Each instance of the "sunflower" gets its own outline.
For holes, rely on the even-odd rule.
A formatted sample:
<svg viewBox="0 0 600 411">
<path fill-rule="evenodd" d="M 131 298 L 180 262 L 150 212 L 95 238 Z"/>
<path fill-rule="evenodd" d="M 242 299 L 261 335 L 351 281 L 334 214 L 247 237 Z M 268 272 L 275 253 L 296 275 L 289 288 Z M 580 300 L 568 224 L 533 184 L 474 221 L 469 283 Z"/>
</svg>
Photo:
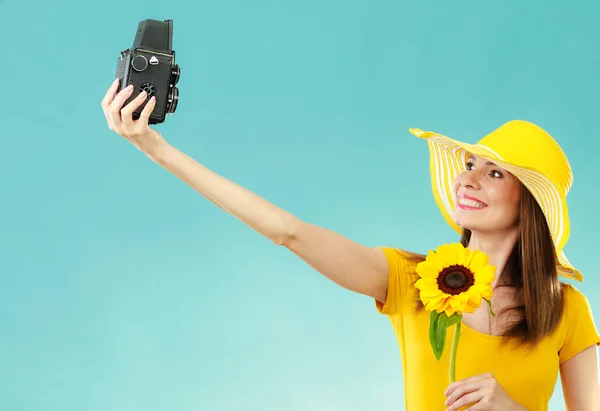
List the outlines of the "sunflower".
<svg viewBox="0 0 600 411">
<path fill-rule="evenodd" d="M 425 260 L 417 265 L 416 271 L 420 278 L 415 282 L 415 287 L 420 290 L 420 298 L 426 309 L 439 314 L 444 312 L 449 318 L 455 314 L 473 313 L 481 304 L 483 298 L 489 302 L 493 293 L 491 282 L 495 279 L 495 268 L 489 264 L 489 257 L 483 252 L 466 248 L 460 243 L 440 245 L 435 252 L 430 250 Z"/>
<path fill-rule="evenodd" d="M 420 300 L 430 314 L 429 338 L 435 357 L 439 361 L 445 348 L 447 331 L 450 326 L 455 326 L 454 336 L 450 356 L 450 381 L 454 382 L 456 378 L 456 360 L 463 313 L 473 313 L 481 304 L 482 300 L 487 300 L 491 315 L 495 317 L 491 305 L 491 299 L 493 292 L 491 284 L 495 277 L 495 268 L 489 264 L 489 257 L 483 252 L 469 249 L 458 243 L 440 245 L 435 252 L 430 250 L 425 260 L 417 264 L 416 271 L 420 278 L 415 282 L 415 287 L 420 290 Z"/>
</svg>

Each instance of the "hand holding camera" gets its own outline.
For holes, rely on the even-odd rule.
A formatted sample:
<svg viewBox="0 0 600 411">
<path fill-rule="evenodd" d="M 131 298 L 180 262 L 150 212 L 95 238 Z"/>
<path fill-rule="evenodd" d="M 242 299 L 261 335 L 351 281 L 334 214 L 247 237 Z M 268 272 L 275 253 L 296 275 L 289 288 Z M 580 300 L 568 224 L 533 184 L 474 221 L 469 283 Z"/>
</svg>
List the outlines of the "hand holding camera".
<svg viewBox="0 0 600 411">
<path fill-rule="evenodd" d="M 131 48 L 123 50 L 120 54 L 117 62 L 116 79 L 105 95 L 101 104 L 110 129 L 128 140 L 144 153 L 153 158 L 158 148 L 166 142 L 158 131 L 152 129 L 150 125 L 164 122 L 167 114 L 173 114 L 176 110 L 179 98 L 179 91 L 176 86 L 180 77 L 180 67 L 175 62 L 175 52 L 172 48 L 173 26 L 172 20 L 159 21 L 149 19 L 140 22 Z"/>
<path fill-rule="evenodd" d="M 119 80 L 117 79 L 108 90 L 101 104 L 110 129 L 128 140 L 135 146 L 151 158 L 154 158 L 158 150 L 166 141 L 159 132 L 151 128 L 149 124 L 149 118 L 156 105 L 156 97 L 151 97 L 140 112 L 140 107 L 146 100 L 147 96 L 147 92 L 141 92 L 125 106 L 123 106 L 131 97 L 134 92 L 134 87 L 130 85 L 118 93 Z M 133 112 L 139 111 L 138 119 L 134 120 Z"/>
</svg>

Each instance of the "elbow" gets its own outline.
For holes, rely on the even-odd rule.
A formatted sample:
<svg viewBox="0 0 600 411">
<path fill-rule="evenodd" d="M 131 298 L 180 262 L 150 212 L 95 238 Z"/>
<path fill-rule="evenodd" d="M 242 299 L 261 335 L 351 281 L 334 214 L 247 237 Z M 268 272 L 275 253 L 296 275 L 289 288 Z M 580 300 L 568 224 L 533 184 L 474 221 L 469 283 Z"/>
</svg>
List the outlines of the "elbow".
<svg viewBox="0 0 600 411">
<path fill-rule="evenodd" d="M 301 228 L 302 221 L 292 216 L 287 215 L 279 219 L 279 223 L 277 224 L 277 228 L 273 230 L 272 234 L 268 236 L 269 240 L 275 245 L 280 246 L 289 247 L 298 236 L 298 233 Z"/>
</svg>

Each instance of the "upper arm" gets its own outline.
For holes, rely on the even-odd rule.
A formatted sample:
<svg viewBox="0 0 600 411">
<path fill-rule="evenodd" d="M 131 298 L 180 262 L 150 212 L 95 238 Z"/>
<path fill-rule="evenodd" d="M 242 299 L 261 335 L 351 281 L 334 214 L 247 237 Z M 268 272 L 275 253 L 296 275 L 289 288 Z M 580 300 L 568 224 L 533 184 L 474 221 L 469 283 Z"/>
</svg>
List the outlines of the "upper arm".
<svg viewBox="0 0 600 411">
<path fill-rule="evenodd" d="M 566 404 L 569 411 L 600 411 L 600 390 L 598 352 L 596 347 L 600 344 L 600 335 L 597 331 L 589 303 L 584 294 L 571 285 L 565 285 L 564 339 L 558 353 L 559 355 L 561 379 Z"/>
<path fill-rule="evenodd" d="M 385 303 L 387 293 L 388 277 L 388 267 L 387 260 L 383 252 L 378 248 L 364 246 L 333 231 L 310 223 L 299 221 L 294 229 L 293 234 L 282 244 L 316 270 L 342 287 L 371 297 Z"/>
<path fill-rule="evenodd" d="M 598 355 L 597 345 L 595 344 L 580 352 L 563 363 L 560 367 L 561 381 L 565 398 L 565 402 L 568 411 L 596 411 L 600 410 L 600 365 Z"/>
</svg>

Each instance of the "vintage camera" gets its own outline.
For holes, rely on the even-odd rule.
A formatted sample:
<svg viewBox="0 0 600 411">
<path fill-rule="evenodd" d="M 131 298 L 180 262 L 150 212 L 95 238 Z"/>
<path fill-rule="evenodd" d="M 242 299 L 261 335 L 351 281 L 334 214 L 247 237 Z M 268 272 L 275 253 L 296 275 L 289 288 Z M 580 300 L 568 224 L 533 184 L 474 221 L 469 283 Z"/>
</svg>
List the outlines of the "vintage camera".
<svg viewBox="0 0 600 411">
<path fill-rule="evenodd" d="M 149 124 L 156 124 L 164 122 L 167 114 L 172 115 L 176 110 L 180 93 L 176 86 L 180 78 L 180 67 L 175 62 L 175 52 L 172 48 L 173 28 L 173 20 L 167 20 L 161 21 L 148 19 L 140 22 L 131 48 L 126 49 L 121 52 L 117 63 L 116 78 L 120 79 L 119 91 L 131 84 L 134 86 L 134 91 L 123 107 L 140 94 L 144 89 L 148 94 L 148 98 L 133 112 L 133 117 L 136 121 L 151 96 L 155 96 L 156 100 L 155 107 L 149 118 Z"/>
</svg>

